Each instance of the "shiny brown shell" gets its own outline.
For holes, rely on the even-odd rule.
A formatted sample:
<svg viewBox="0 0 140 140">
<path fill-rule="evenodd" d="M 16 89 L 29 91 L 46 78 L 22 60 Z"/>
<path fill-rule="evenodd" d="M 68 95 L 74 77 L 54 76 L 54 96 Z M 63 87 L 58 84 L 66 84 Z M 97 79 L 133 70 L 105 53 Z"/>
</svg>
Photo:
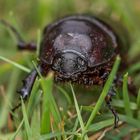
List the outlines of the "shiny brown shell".
<svg viewBox="0 0 140 140">
<path fill-rule="evenodd" d="M 66 17 L 51 24 L 44 29 L 43 39 L 41 44 L 40 55 L 40 61 L 46 64 L 52 65 L 54 57 L 60 52 L 63 51 L 71 49 L 72 50 L 84 56 L 88 62 L 88 67 L 93 67 L 101 65 L 106 63 L 112 59 L 116 54 L 116 51 L 118 46 L 116 36 L 113 31 L 111 27 L 100 20 L 94 17 L 86 16 L 82 15 L 78 15 L 76 16 L 72 16 Z"/>
</svg>

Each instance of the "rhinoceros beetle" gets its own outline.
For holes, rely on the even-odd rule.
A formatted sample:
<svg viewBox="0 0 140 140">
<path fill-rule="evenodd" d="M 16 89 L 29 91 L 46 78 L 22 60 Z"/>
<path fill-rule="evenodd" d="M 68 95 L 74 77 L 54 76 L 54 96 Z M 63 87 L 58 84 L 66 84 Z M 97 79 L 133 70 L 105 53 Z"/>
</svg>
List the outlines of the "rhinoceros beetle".
<svg viewBox="0 0 140 140">
<path fill-rule="evenodd" d="M 66 82 L 70 81 L 73 83 L 86 85 L 90 86 L 95 85 L 99 85 L 103 86 L 110 72 L 116 56 L 117 54 L 121 55 L 120 46 L 120 41 L 118 36 L 111 26 L 96 17 L 87 16 L 83 15 L 75 15 L 73 16 L 65 17 L 45 27 L 43 33 L 42 40 L 40 46 L 40 51 L 38 65 L 38 69 L 43 76 L 47 75 L 49 71 L 54 71 L 54 82 Z M 23 86 L 19 92 L 23 99 L 26 99 L 30 93 L 35 80 L 38 75 L 37 71 L 34 69 L 23 81 Z M 36 50 L 36 45 L 33 43 L 27 43 L 22 39 L 20 35 L 13 26 L 2 20 L 1 19 L 1 23 L 2 23 L 10 28 L 15 34 L 17 38 L 18 42 L 18 50 Z M 114 115 L 115 119 L 115 127 L 117 127 L 118 122 L 119 118 L 116 112 L 112 107 L 110 103 L 112 94 L 115 91 L 111 90 L 106 98 L 106 102 L 109 108 Z M 122 45 L 121 43 L 121 47 L 125 47 Z"/>
</svg>

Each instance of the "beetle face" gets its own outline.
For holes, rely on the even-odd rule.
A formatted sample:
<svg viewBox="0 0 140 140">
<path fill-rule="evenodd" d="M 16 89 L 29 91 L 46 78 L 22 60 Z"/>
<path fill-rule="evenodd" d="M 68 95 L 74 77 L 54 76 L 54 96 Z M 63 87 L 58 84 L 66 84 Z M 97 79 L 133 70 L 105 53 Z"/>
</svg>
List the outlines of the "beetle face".
<svg viewBox="0 0 140 140">
<path fill-rule="evenodd" d="M 55 57 L 53 63 L 53 67 L 52 65 L 53 70 L 57 71 L 61 74 L 62 74 L 64 78 L 69 78 L 74 75 L 81 72 L 85 71 L 87 68 L 87 62 L 84 56 L 78 52 L 77 52 L 74 50 L 65 50 L 65 51 L 58 53 Z"/>
</svg>

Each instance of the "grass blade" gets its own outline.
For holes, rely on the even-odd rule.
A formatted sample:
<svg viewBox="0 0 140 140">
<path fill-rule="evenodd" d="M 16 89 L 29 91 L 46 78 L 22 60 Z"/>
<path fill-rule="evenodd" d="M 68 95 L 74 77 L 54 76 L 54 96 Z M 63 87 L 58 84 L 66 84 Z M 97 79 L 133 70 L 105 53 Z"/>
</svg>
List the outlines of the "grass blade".
<svg viewBox="0 0 140 140">
<path fill-rule="evenodd" d="M 79 136 L 79 133 L 74 132 L 76 133 L 70 132 L 66 131 L 68 132 L 62 133 L 64 132 L 55 132 L 47 134 L 41 136 L 40 140 L 49 140 L 53 138 L 62 136 L 63 135 L 68 135 Z"/>
<path fill-rule="evenodd" d="M 137 109 L 140 108 L 140 89 L 139 89 L 136 102 L 137 106 Z M 138 110 L 137 113 L 137 117 L 140 121 L 140 110 Z"/>
<path fill-rule="evenodd" d="M 30 69 L 27 68 L 17 63 L 6 58 L 2 56 L 0 56 L 0 59 L 9 63 L 22 70 L 28 73 L 30 72 Z"/>
<path fill-rule="evenodd" d="M 22 120 L 18 127 L 16 131 L 12 136 L 10 139 L 11 140 L 15 140 L 16 137 L 22 127 L 22 126 L 24 122 L 24 120 Z"/>
<path fill-rule="evenodd" d="M 68 94 L 64 89 L 59 86 L 56 86 L 59 91 L 64 95 L 66 99 L 70 106 L 72 103 L 71 99 Z"/>
<path fill-rule="evenodd" d="M 40 99 L 41 93 L 39 92 L 39 88 L 40 84 L 38 79 L 37 78 L 34 84 L 31 92 L 30 97 L 28 101 L 27 111 L 28 117 L 28 118 L 32 118 L 31 117 L 33 114 L 34 113 L 30 110 L 34 110 Z"/>
<path fill-rule="evenodd" d="M 46 80 L 42 78 L 41 79 L 41 86 L 43 90 L 43 97 L 42 112 L 41 124 L 41 128 L 40 132 L 41 131 L 40 133 L 42 134 L 49 133 L 50 131 L 50 109 L 49 98 L 49 94 L 51 94 L 52 90 L 52 78 L 51 80 L 52 75 L 48 75 Z"/>
<path fill-rule="evenodd" d="M 78 104 L 74 91 L 74 90 L 71 84 L 70 85 L 73 96 L 76 109 L 78 117 L 82 131 L 84 131 L 85 130 L 84 125 L 84 124 L 81 114 Z"/>
<path fill-rule="evenodd" d="M 129 74 L 132 74 L 140 70 L 140 62 L 136 62 L 138 63 L 132 65 L 128 70 Z"/>
<path fill-rule="evenodd" d="M 128 82 L 128 73 L 126 73 L 123 78 L 123 97 L 125 110 L 126 114 L 130 117 L 134 116 L 132 114 L 132 113 L 131 109 L 130 104 L 128 93 L 128 86 L 127 88 Z"/>
<path fill-rule="evenodd" d="M 133 127 L 140 128 L 140 121 L 134 118 L 130 117 L 126 115 L 123 115 L 119 114 L 120 119 L 123 121 L 128 123 L 129 124 L 133 125 Z"/>
<path fill-rule="evenodd" d="M 28 119 L 27 114 L 25 107 L 25 105 L 22 98 L 21 97 L 22 109 L 23 116 L 24 124 L 25 128 L 28 140 L 32 140 L 32 131 L 30 127 Z"/>
<path fill-rule="evenodd" d="M 40 48 L 41 36 L 41 31 L 42 30 L 38 29 L 37 34 L 37 46 L 36 53 L 38 57 L 40 52 Z"/>
<path fill-rule="evenodd" d="M 86 129 L 90 128 L 89 127 L 89 126 L 92 122 L 100 108 L 105 98 L 108 93 L 112 83 L 117 72 L 120 62 L 120 58 L 118 55 L 117 57 L 113 67 L 108 79 L 106 82 L 101 94 L 96 104 L 94 109 L 91 114 L 88 121 L 87 120 Z"/>
<path fill-rule="evenodd" d="M 72 85 L 70 83 L 71 91 L 72 91 L 73 97 L 74 98 L 75 107 L 77 112 L 78 118 L 82 130 L 82 136 L 81 136 L 82 138 L 84 137 L 85 138 L 85 140 L 88 140 L 88 138 L 87 135 L 85 135 L 85 126 L 84 126 L 84 122 L 83 122 L 82 116 L 81 116 L 81 113 L 78 105 L 78 103 L 75 95 L 75 93 L 73 88 Z M 85 135 L 85 136 L 84 136 Z"/>
<path fill-rule="evenodd" d="M 10 109 L 11 105 L 10 107 L 11 102 L 9 101 L 12 101 L 14 93 L 13 95 L 14 91 L 15 93 L 16 85 L 17 81 L 18 83 L 18 78 L 20 73 L 19 69 L 15 68 L 14 69 L 11 74 L 11 77 L 9 79 L 9 83 L 8 87 L 7 94 L 3 93 L 7 96 L 4 96 L 4 100 L 2 109 L 0 111 L 0 129 L 4 127 L 6 123 L 8 115 L 8 111 L 10 111 Z"/>
<path fill-rule="evenodd" d="M 112 104 L 114 107 L 125 108 L 125 105 L 124 100 L 117 100 L 113 99 Z M 137 104 L 134 102 L 130 102 L 130 109 L 134 111 L 136 111 L 138 108 Z"/>
<path fill-rule="evenodd" d="M 41 84 L 43 91 L 44 95 L 43 93 L 43 104 L 42 109 L 43 111 L 41 123 L 41 134 L 49 133 L 53 126 L 53 130 L 58 131 L 60 129 L 61 117 L 58 109 L 56 103 L 52 94 L 53 82 L 53 75 L 52 73 L 48 73 L 50 74 L 48 75 L 46 80 L 43 78 L 41 78 Z M 53 119 L 53 123 L 52 121 Z M 50 125 L 51 123 L 51 127 Z"/>
<path fill-rule="evenodd" d="M 139 88 L 137 99 L 137 107 L 140 108 L 140 90 Z"/>
<path fill-rule="evenodd" d="M 96 123 L 92 125 L 91 124 L 88 130 L 88 132 L 94 132 L 100 130 L 113 124 L 114 123 L 114 119 L 110 119 L 106 120 Z"/>
</svg>

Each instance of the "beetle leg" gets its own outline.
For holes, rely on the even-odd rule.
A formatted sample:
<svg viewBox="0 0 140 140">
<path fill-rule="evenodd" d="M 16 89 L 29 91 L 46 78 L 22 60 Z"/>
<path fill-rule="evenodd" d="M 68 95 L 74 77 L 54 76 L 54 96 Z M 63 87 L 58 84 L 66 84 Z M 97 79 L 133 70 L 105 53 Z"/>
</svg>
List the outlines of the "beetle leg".
<svg viewBox="0 0 140 140">
<path fill-rule="evenodd" d="M 19 42 L 18 42 L 17 46 L 19 50 L 27 50 L 32 51 L 36 50 L 37 47 L 35 43 L 29 42 L 31 43 Z"/>
<path fill-rule="evenodd" d="M 107 105 L 110 111 L 113 113 L 114 117 L 114 128 L 117 128 L 118 127 L 119 117 L 116 111 L 112 106 L 111 103 L 112 99 L 112 95 L 113 97 L 115 95 L 115 91 L 112 87 L 105 99 Z"/>
<path fill-rule="evenodd" d="M 37 76 L 37 72 L 35 69 L 32 71 L 31 72 L 23 81 L 23 85 L 21 89 L 17 91 L 21 96 L 23 99 L 24 100 L 28 99 L 27 98 L 30 94 L 34 83 Z M 13 108 L 12 111 L 13 112 L 18 108 L 21 106 L 21 102 Z M 11 117 L 12 119 L 12 114 Z"/>
<path fill-rule="evenodd" d="M 19 50 L 30 50 L 31 51 L 36 50 L 37 46 L 36 48 L 36 44 L 32 43 L 26 43 L 18 32 L 15 27 L 14 27 L 4 20 L 0 20 L 0 23 L 4 25 L 4 26 L 9 28 L 14 34 L 16 38 L 17 42 L 17 46 Z"/>
<path fill-rule="evenodd" d="M 28 96 L 29 96 L 32 89 L 34 83 L 37 76 L 37 72 L 38 71 L 34 70 L 23 80 L 23 85 L 21 89 L 17 91 L 22 97 L 25 101 Z"/>
</svg>

